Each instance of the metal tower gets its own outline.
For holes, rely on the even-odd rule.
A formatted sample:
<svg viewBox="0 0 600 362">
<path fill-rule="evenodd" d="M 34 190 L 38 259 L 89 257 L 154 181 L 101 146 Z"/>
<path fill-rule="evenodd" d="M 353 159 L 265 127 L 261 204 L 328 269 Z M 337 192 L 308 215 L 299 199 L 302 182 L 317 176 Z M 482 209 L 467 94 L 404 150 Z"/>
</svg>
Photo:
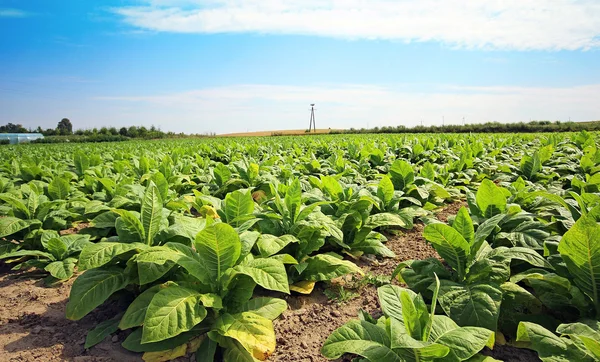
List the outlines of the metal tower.
<svg viewBox="0 0 600 362">
<path fill-rule="evenodd" d="M 315 107 L 314 109 L 315 104 L 311 104 L 311 116 L 309 126 L 309 132 L 311 131 L 311 127 L 313 129 L 316 134 L 316 128 L 315 115 L 314 110 L 315 112 Z"/>
</svg>

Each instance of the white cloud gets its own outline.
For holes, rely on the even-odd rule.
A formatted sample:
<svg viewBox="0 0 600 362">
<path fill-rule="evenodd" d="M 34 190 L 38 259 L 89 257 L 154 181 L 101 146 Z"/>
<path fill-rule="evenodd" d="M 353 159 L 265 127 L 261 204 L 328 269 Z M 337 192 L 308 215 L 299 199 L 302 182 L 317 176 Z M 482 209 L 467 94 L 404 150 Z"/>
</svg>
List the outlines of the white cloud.
<svg viewBox="0 0 600 362">
<path fill-rule="evenodd" d="M 310 103 L 317 102 L 317 128 L 354 128 L 397 125 L 414 126 L 419 124 L 422 118 L 426 125 L 440 125 L 444 116 L 446 124 L 460 124 L 464 116 L 469 124 L 487 121 L 512 122 L 536 120 L 583 120 L 600 119 L 600 107 L 597 101 L 600 97 L 600 84 L 594 85 L 560 88 L 496 87 L 439 86 L 428 92 L 415 91 L 410 84 L 392 88 L 364 85 L 315 86 L 311 87 L 264 85 L 239 85 L 197 90 L 165 95 L 96 97 L 95 101 L 101 103 L 97 106 L 110 119 L 143 120 L 145 124 L 156 124 L 167 130 L 190 132 L 212 132 L 223 133 L 245 131 L 292 129 L 302 129 L 308 126 Z M 120 115 L 111 115 L 112 108 L 119 108 Z"/>
<path fill-rule="evenodd" d="M 31 16 L 32 14 L 25 11 L 19 9 L 7 8 L 0 8 L 0 18 L 22 18 Z"/>
<path fill-rule="evenodd" d="M 247 33 L 296 34 L 355 39 L 385 39 L 409 42 L 439 42 L 462 48 L 506 49 L 511 50 L 572 50 L 596 48 L 600 46 L 600 1 L 596 0 L 361 0 L 140 0 L 142 5 L 116 8 L 112 10 L 122 16 L 126 22 L 138 28 L 156 31 L 190 33 Z"/>
</svg>

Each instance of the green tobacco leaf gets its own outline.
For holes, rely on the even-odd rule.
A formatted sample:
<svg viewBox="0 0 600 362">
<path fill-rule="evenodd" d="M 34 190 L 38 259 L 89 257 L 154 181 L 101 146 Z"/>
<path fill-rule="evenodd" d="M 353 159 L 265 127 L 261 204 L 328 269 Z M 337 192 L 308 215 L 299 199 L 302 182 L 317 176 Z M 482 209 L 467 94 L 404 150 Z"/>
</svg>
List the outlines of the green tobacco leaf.
<svg viewBox="0 0 600 362">
<path fill-rule="evenodd" d="M 156 172 L 150 177 L 150 181 L 154 183 L 156 186 L 158 190 L 162 202 L 164 202 L 168 199 L 169 184 L 167 180 L 164 175 L 160 172 Z"/>
<path fill-rule="evenodd" d="M 390 347 L 390 340 L 385 330 L 378 326 L 365 321 L 354 320 L 347 323 L 333 332 L 327 339 L 322 347 L 321 352 L 327 359 L 336 359 L 347 353 L 357 354 L 372 362 L 404 362 L 404 359 L 397 355 Z"/>
<path fill-rule="evenodd" d="M 23 201 L 10 194 L 0 194 L 0 199 L 10 205 L 14 209 L 15 216 L 22 217 L 29 220 L 32 216 L 31 212 L 27 205 L 24 204 Z"/>
<path fill-rule="evenodd" d="M 46 244 L 46 249 L 53 255 L 56 260 L 62 260 L 66 255 L 68 251 L 68 245 L 60 238 L 53 238 L 49 240 L 48 240 Z"/>
<path fill-rule="evenodd" d="M 481 184 L 476 195 L 476 202 L 484 217 L 489 218 L 505 211 L 507 202 L 506 197 L 501 191 L 499 187 L 495 185 L 492 181 L 485 179 Z"/>
<path fill-rule="evenodd" d="M 321 254 L 307 258 L 304 262 L 306 263 L 306 267 L 301 274 L 301 278 L 304 280 L 313 281 L 321 281 L 330 280 L 337 277 L 348 274 L 355 273 L 362 275 L 365 274 L 360 267 L 349 261 L 343 260 L 328 254 Z"/>
<path fill-rule="evenodd" d="M 142 201 L 141 212 L 141 221 L 145 234 L 145 242 L 147 245 L 151 245 L 155 235 L 159 232 L 162 221 L 162 202 L 159 190 L 151 180 L 150 183 L 146 190 Z"/>
<path fill-rule="evenodd" d="M 382 200 L 385 207 L 386 207 L 390 204 L 394 197 L 394 186 L 389 176 L 384 176 L 379 183 L 377 191 L 377 196 Z"/>
<path fill-rule="evenodd" d="M 542 162 L 539 155 L 537 151 L 531 156 L 529 155 L 524 155 L 521 161 L 520 166 L 521 170 L 523 174 L 528 180 L 533 181 L 535 180 L 535 175 L 542 170 Z"/>
<path fill-rule="evenodd" d="M 111 268 L 109 269 L 93 269 L 87 271 L 78 277 L 73 284 L 69 297 L 69 301 L 66 306 L 66 317 L 72 320 L 79 320 L 106 301 L 113 293 L 125 287 L 129 283 L 123 270 L 118 268 Z"/>
<path fill-rule="evenodd" d="M 389 317 L 404 323 L 403 304 L 402 306 L 401 297 L 402 293 L 407 293 L 413 300 L 418 295 L 409 289 L 403 288 L 393 285 L 385 285 L 377 289 L 379 300 L 384 314 Z"/>
<path fill-rule="evenodd" d="M 541 360 L 545 362 L 574 361 L 588 362 L 597 361 L 594 357 L 589 354 L 584 350 L 575 345 L 572 340 L 556 336 L 555 334 L 541 326 L 534 323 L 526 322 L 520 322 L 518 327 L 516 341 L 524 343 L 527 348 L 535 350 L 538 354 Z"/>
<path fill-rule="evenodd" d="M 302 203 L 301 196 L 302 198 L 302 192 L 299 179 L 296 178 L 288 187 L 286 194 L 285 193 L 284 203 L 290 215 L 292 222 L 296 221 L 298 217 Z"/>
<path fill-rule="evenodd" d="M 257 297 L 259 298 L 254 298 L 248 301 L 242 305 L 240 312 L 249 312 L 257 314 L 261 316 L 270 320 L 273 320 L 279 317 L 287 308 L 287 303 L 283 299 L 268 297 Z"/>
<path fill-rule="evenodd" d="M 165 285 L 156 285 L 142 292 L 129 306 L 118 324 L 119 329 L 123 330 L 143 325 L 147 309 L 154 296 L 162 289 L 166 287 Z"/>
<path fill-rule="evenodd" d="M 461 207 L 456 216 L 452 224 L 452 228 L 454 228 L 458 233 L 462 235 L 469 245 L 473 244 L 475 240 L 475 233 L 473 223 L 471 218 L 466 207 Z"/>
<path fill-rule="evenodd" d="M 284 264 L 279 261 L 271 259 L 254 259 L 251 262 L 239 265 L 234 268 L 235 273 L 249 276 L 259 285 L 266 289 L 289 293 L 289 289 L 287 276 Z"/>
<path fill-rule="evenodd" d="M 136 215 L 129 211 L 123 210 L 116 210 L 120 216 L 116 220 L 115 225 L 117 234 L 120 242 L 137 243 L 144 243 L 146 240 L 146 236 L 143 225 Z"/>
<path fill-rule="evenodd" d="M 78 175 L 81 176 L 83 175 L 85 171 L 89 168 L 90 164 L 90 160 L 89 158 L 83 151 L 79 150 L 74 153 L 74 164 Z"/>
<path fill-rule="evenodd" d="M 200 302 L 200 294 L 193 290 L 173 285 L 161 290 L 155 294 L 148 307 L 146 313 L 143 326 L 142 339 L 142 343 L 149 343 L 156 342 L 168 339 L 190 330 L 196 325 L 200 323 L 207 315 L 207 311 Z"/>
<path fill-rule="evenodd" d="M 470 256 L 470 246 L 463 236 L 457 231 L 448 225 L 439 223 L 435 223 L 426 226 L 424 230 L 423 235 L 427 241 L 431 242 L 436 250 L 453 269 L 457 271 L 460 281 L 464 278 L 466 271 L 466 266 Z"/>
<path fill-rule="evenodd" d="M 75 266 L 78 260 L 74 258 L 66 258 L 68 259 L 53 262 L 49 264 L 44 269 L 51 274 L 50 275 L 59 280 L 67 280 L 73 276 Z"/>
<path fill-rule="evenodd" d="M 275 236 L 267 234 L 262 234 L 258 239 L 256 245 L 261 256 L 264 257 L 268 257 L 278 253 L 288 245 L 292 243 L 297 243 L 298 239 L 294 236 L 290 235 L 284 235 L 280 237 Z"/>
<path fill-rule="evenodd" d="M 238 259 L 241 253 L 241 243 L 238 234 L 232 226 L 222 223 L 218 223 L 207 227 L 200 232 L 196 237 L 195 246 L 202 264 L 204 265 L 209 275 L 210 280 L 216 281 L 221 277 L 226 270 L 234 266 Z"/>
<path fill-rule="evenodd" d="M 558 247 L 559 252 L 566 264 L 569 271 L 573 277 L 576 285 L 589 297 L 590 297 L 595 305 L 598 314 L 600 317 L 600 226 L 593 217 L 588 216 L 580 218 L 568 232 L 563 237 Z"/>
<path fill-rule="evenodd" d="M 141 251 L 147 248 L 146 244 L 138 243 L 130 243 L 108 242 L 102 242 L 94 244 L 86 245 L 81 252 L 79 258 L 79 263 L 78 268 L 81 270 L 86 270 L 100 267 L 108 263 L 116 257 L 133 250 Z"/>
<path fill-rule="evenodd" d="M 88 349 L 101 342 L 105 339 L 104 338 L 112 334 L 118 330 L 119 318 L 104 321 L 98 324 L 95 328 L 88 332 L 85 342 L 84 348 Z"/>
<path fill-rule="evenodd" d="M 379 213 L 369 216 L 364 226 L 373 229 L 383 226 L 397 226 L 406 228 L 408 225 L 405 219 L 400 216 L 396 214 L 388 213 Z"/>
<path fill-rule="evenodd" d="M 495 340 L 495 335 L 493 331 L 484 328 L 474 327 L 460 327 L 447 332 L 439 336 L 435 339 L 435 343 L 441 344 L 450 348 L 450 352 L 446 358 L 448 360 L 462 361 L 467 360 L 475 355 L 486 347 L 493 348 Z"/>
<path fill-rule="evenodd" d="M 412 166 L 407 162 L 403 160 L 396 160 L 392 165 L 389 172 L 390 172 L 391 178 L 392 181 L 396 190 L 404 191 L 408 186 L 414 182 L 414 172 Z"/>
<path fill-rule="evenodd" d="M 0 238 L 9 236 L 14 234 L 20 231 L 28 228 L 33 223 L 17 218 L 8 216 L 6 217 L 0 218 Z"/>
<path fill-rule="evenodd" d="M 48 193 L 52 200 L 66 200 L 69 194 L 70 190 L 70 182 L 65 179 L 61 177 L 55 177 L 48 185 Z"/>
<path fill-rule="evenodd" d="M 244 216 L 252 215 L 254 211 L 254 202 L 249 190 L 245 191 L 237 190 L 230 193 L 225 197 L 225 206 L 224 211 L 226 216 L 226 220 L 231 226 L 236 227 L 240 226 L 243 222 L 241 221 Z"/>
<path fill-rule="evenodd" d="M 497 286 L 485 284 L 473 284 L 465 285 L 443 280 L 441 282 L 439 302 L 446 314 L 452 318 L 457 323 L 462 326 L 473 326 L 485 328 L 495 331 L 497 329 L 497 325 L 502 299 L 502 290 Z"/>
</svg>

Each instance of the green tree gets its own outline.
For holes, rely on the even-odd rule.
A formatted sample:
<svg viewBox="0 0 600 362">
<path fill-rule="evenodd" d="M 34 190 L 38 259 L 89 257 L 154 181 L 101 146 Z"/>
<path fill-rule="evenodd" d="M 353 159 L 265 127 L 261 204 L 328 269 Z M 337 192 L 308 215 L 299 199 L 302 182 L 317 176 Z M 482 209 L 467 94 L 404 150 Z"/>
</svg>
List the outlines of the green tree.
<svg viewBox="0 0 600 362">
<path fill-rule="evenodd" d="M 64 118 L 58 123 L 57 128 L 57 133 L 63 135 L 68 135 L 73 133 L 73 127 L 71 122 L 68 118 Z"/>
</svg>

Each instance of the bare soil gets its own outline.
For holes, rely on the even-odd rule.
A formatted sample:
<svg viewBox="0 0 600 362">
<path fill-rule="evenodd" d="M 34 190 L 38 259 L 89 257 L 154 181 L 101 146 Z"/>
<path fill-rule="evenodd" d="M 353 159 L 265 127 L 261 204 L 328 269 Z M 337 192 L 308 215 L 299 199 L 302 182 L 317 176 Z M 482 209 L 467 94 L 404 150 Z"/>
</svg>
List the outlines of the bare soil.
<svg viewBox="0 0 600 362">
<path fill-rule="evenodd" d="M 116 301 L 109 302 L 79 321 L 70 321 L 65 318 L 65 308 L 73 280 L 54 287 L 46 287 L 40 279 L 27 278 L 27 274 L 10 272 L 0 263 L 0 361 L 21 362 L 71 361 L 78 362 L 114 361 L 125 362 L 141 361 L 141 355 L 129 352 L 119 345 L 126 338 L 126 332 L 120 332 L 88 350 L 83 349 L 87 332 L 100 322 L 113 317 L 121 308 Z M 376 317 L 381 315 L 375 286 L 369 284 L 360 286 L 358 290 L 349 289 L 352 298 L 342 303 L 327 297 L 324 292 L 340 285 L 352 286 L 351 278 L 341 278 L 328 285 L 321 282 L 309 296 L 293 295 L 284 297 L 290 306 L 274 324 L 278 347 L 269 360 L 275 362 L 317 362 L 327 361 L 320 353 L 321 346 L 330 333 L 348 321 L 357 317 L 359 310 L 363 309 Z M 392 259 L 364 257 L 356 261 L 368 274 L 389 276 L 399 262 L 412 259 L 440 258 L 438 254 L 422 237 L 423 224 L 416 224 L 413 230 L 405 231 L 396 236 L 390 236 L 386 245 L 397 255 Z M 523 362 L 539 361 L 535 353 L 504 346 L 498 346 L 493 350 L 485 353 L 501 360 Z M 464 203 L 458 202 L 447 206 L 437 214 L 438 219 L 446 221 L 448 216 L 455 214 Z M 66 233 L 73 233 L 88 225 L 81 224 Z M 179 362 L 190 360 L 193 356 L 178 359 Z M 338 361 L 351 361 L 348 357 Z"/>
</svg>

